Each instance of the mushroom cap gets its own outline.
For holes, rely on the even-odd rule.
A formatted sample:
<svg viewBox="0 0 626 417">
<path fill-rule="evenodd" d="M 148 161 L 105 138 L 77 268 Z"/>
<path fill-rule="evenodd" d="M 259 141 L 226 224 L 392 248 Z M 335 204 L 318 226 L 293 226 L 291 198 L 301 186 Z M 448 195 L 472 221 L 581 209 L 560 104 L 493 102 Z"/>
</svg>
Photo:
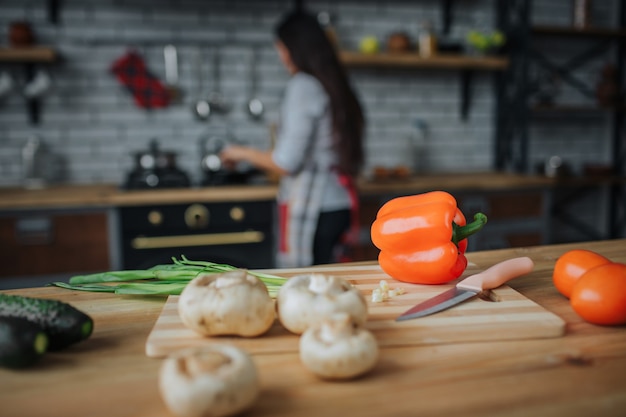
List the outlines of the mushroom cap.
<svg viewBox="0 0 626 417">
<path fill-rule="evenodd" d="M 321 322 L 308 328 L 302 335 L 300 339 L 300 358 L 305 367 L 318 376 L 327 379 L 350 379 L 361 375 L 371 370 L 378 362 L 379 350 L 377 340 L 370 331 L 354 324 L 346 314 L 341 313 L 326 318 Z"/>
<path fill-rule="evenodd" d="M 196 332 L 205 336 L 228 335 L 235 335 L 247 337 L 259 336 L 269 330 L 276 317 L 274 301 L 270 296 L 264 283 L 259 279 L 243 270 L 235 270 L 218 274 L 202 274 L 190 281 L 181 293 L 178 303 L 178 313 L 183 323 Z"/>
<path fill-rule="evenodd" d="M 159 385 L 161 396 L 171 412 L 180 417 L 216 417 L 232 415 L 247 409 L 255 402 L 260 390 L 257 369 L 251 357 L 243 350 L 235 346 L 220 344 L 184 349 L 174 353 L 164 360 L 160 370 Z"/>
<path fill-rule="evenodd" d="M 292 277 L 283 284 L 278 293 L 276 301 L 279 320 L 286 329 L 295 334 L 302 334 L 308 327 L 333 314 L 340 312 L 347 313 L 353 322 L 359 325 L 366 323 L 368 311 L 367 302 L 361 292 L 346 280 L 340 277 L 320 274 L 304 274 Z"/>
</svg>

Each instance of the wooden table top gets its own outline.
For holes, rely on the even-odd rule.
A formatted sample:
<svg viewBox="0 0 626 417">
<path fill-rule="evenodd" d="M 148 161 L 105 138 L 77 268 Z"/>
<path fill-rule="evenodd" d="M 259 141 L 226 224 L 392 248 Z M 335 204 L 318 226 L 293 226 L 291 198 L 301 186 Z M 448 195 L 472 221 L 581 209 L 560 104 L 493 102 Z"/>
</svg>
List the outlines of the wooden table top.
<svg viewBox="0 0 626 417">
<path fill-rule="evenodd" d="M 543 339 L 440 344 L 423 346 L 382 348 L 379 362 L 372 372 L 357 380 L 340 382 L 325 382 L 313 376 L 301 365 L 297 354 L 259 354 L 254 356 L 261 378 L 261 396 L 246 416 L 454 416 L 624 416 L 626 408 L 626 326 L 605 327 L 588 324 L 578 317 L 552 284 L 551 275 L 555 260 L 566 251 L 575 248 L 587 248 L 601 253 L 615 261 L 626 262 L 626 240 L 609 241 L 508 249 L 469 253 L 467 259 L 483 268 L 510 257 L 530 256 L 536 263 L 534 273 L 511 281 L 509 285 L 567 322 L 566 334 L 562 337 Z M 116 296 L 109 294 L 76 292 L 47 287 L 6 291 L 10 293 L 64 300 L 89 313 L 95 319 L 95 330 L 90 339 L 61 352 L 49 353 L 38 366 L 22 371 L 0 370 L 0 416 L 118 416 L 149 417 L 171 416 L 158 393 L 158 371 L 162 361 L 145 356 L 145 342 L 164 304 L 164 299 Z"/>
</svg>

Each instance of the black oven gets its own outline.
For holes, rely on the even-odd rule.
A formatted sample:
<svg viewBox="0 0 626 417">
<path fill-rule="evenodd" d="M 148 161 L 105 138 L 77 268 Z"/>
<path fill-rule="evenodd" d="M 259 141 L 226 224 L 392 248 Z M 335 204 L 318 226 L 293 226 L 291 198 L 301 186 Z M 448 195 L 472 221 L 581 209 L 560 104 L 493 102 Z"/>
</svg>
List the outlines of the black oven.
<svg viewBox="0 0 626 417">
<path fill-rule="evenodd" d="M 122 207 L 118 209 L 118 231 L 123 245 L 120 260 L 123 269 L 146 269 L 158 264 L 167 264 L 172 262 L 172 257 L 180 258 L 182 254 L 191 260 L 200 260 L 227 264 L 243 268 L 254 269 L 273 268 L 275 264 L 275 242 L 273 224 L 276 204 L 272 201 L 255 201 L 234 203 L 200 203 L 147 206 Z"/>
</svg>

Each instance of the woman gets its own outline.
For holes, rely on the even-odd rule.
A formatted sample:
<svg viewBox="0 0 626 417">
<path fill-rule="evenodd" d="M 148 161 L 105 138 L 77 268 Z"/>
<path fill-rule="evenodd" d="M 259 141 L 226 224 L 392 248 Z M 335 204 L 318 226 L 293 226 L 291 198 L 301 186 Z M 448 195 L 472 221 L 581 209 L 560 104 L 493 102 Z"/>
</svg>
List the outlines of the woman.
<svg viewBox="0 0 626 417">
<path fill-rule="evenodd" d="M 245 161 L 259 168 L 280 176 L 279 205 L 279 249 L 278 264 L 282 267 L 298 267 L 337 261 L 334 251 L 356 218 L 357 201 L 354 180 L 361 168 L 364 158 L 363 145 L 364 119 L 361 107 L 350 85 L 344 70 L 328 37 L 315 18 L 305 12 L 295 12 L 285 17 L 276 27 L 276 49 L 281 60 L 290 75 L 281 109 L 281 123 L 275 148 L 269 152 L 241 146 L 229 146 L 220 155 L 226 165 Z"/>
</svg>

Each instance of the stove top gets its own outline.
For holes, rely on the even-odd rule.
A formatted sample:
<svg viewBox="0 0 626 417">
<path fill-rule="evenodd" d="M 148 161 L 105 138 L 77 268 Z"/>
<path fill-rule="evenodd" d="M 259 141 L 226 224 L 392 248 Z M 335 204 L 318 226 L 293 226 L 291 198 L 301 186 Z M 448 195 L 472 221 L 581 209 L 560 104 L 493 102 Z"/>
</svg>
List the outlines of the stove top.
<svg viewBox="0 0 626 417">
<path fill-rule="evenodd" d="M 206 186 L 233 185 L 238 185 L 247 184 L 251 182 L 253 175 L 251 172 L 239 172 L 221 171 L 209 173 L 204 174 L 201 185 Z"/>
<path fill-rule="evenodd" d="M 171 189 L 172 188 L 187 188 L 193 186 L 187 174 L 183 171 L 177 168 L 171 169 L 138 169 L 130 172 L 121 188 L 125 190 Z M 240 185 L 262 183 L 266 181 L 266 177 L 261 171 L 255 170 L 249 170 L 240 172 L 236 171 L 231 171 L 222 170 L 214 172 L 204 172 L 203 176 L 198 185 L 203 186 L 217 186 Z"/>
<path fill-rule="evenodd" d="M 190 187 L 191 183 L 187 174 L 179 169 L 161 169 L 143 170 L 134 170 L 129 174 L 122 188 L 129 190 L 152 189 L 175 188 L 181 188 Z"/>
</svg>

